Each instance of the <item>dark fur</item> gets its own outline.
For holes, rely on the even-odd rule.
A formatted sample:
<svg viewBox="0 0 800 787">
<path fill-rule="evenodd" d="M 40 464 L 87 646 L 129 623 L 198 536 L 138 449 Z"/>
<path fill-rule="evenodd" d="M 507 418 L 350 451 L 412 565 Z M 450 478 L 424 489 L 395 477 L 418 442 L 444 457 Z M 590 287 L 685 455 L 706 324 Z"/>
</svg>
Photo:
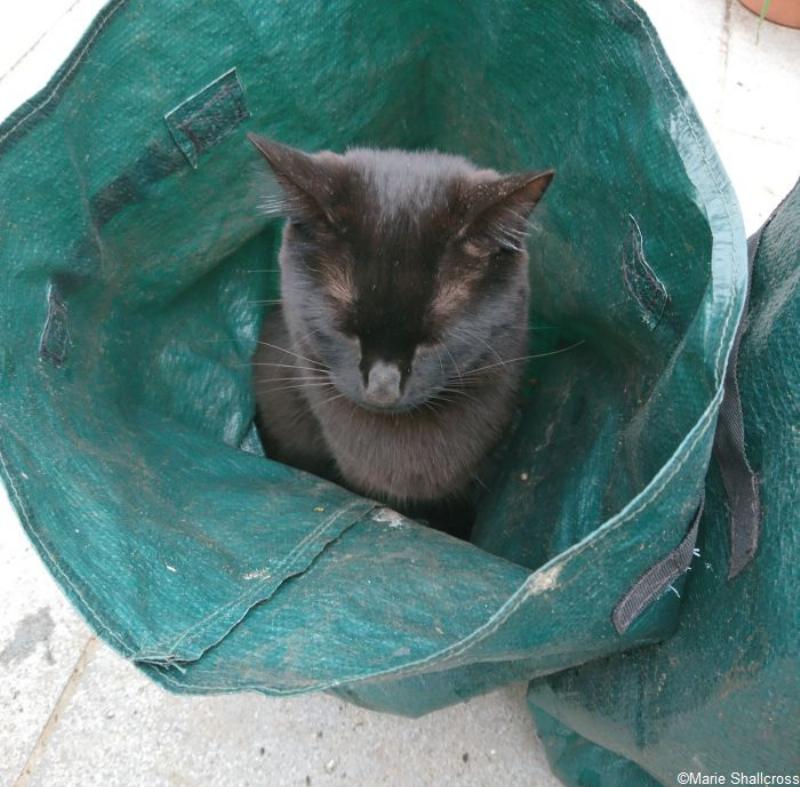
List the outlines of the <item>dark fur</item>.
<svg viewBox="0 0 800 787">
<path fill-rule="evenodd" d="M 525 238 L 527 216 L 550 183 L 552 172 L 504 176 L 475 167 L 463 158 L 439 154 L 354 149 L 341 156 L 330 153 L 311 155 L 252 136 L 279 181 L 284 196 L 269 208 L 288 216 L 280 254 L 282 307 L 267 314 L 253 368 L 261 434 L 269 457 L 333 479 L 358 492 L 379 499 L 413 516 L 448 517 L 469 498 L 482 462 L 507 429 L 517 398 L 527 341 L 528 283 Z"/>
</svg>

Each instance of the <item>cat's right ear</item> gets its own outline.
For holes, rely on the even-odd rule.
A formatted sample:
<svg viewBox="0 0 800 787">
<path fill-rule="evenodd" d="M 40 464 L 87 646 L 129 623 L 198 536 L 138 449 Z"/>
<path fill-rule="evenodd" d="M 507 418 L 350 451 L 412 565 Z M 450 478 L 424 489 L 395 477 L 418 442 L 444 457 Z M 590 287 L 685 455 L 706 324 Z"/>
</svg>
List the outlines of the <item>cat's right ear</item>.
<svg viewBox="0 0 800 787">
<path fill-rule="evenodd" d="M 531 212 L 538 203 L 551 183 L 555 174 L 553 169 L 541 171 L 502 175 L 479 173 L 480 178 L 468 186 L 461 196 L 464 214 L 464 222 L 455 237 L 462 240 L 469 239 L 473 249 L 491 254 L 494 250 L 505 250 L 519 253 L 524 250 L 528 230 L 527 221 Z"/>
<path fill-rule="evenodd" d="M 247 137 L 264 157 L 283 191 L 284 199 L 268 203 L 271 212 L 304 221 L 320 219 L 335 227 L 336 222 L 333 210 L 341 169 L 339 157 L 331 153 L 323 153 L 311 155 L 297 149 L 249 132 Z"/>
</svg>

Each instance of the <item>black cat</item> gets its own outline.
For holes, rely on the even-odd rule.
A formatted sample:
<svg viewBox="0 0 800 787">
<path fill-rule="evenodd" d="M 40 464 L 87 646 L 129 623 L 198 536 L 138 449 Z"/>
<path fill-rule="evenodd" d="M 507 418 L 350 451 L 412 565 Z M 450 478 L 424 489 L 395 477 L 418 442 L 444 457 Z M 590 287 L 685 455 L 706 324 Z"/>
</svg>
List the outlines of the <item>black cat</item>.
<svg viewBox="0 0 800 787">
<path fill-rule="evenodd" d="M 332 479 L 355 491 L 380 500 L 411 516 L 449 520 L 470 498 L 480 464 L 508 428 L 519 391 L 527 344 L 528 292 L 527 217 L 553 179 L 553 171 L 504 175 L 476 167 L 460 156 L 353 148 L 341 156 L 328 152 L 310 154 L 252 135 L 284 192 L 277 209 L 288 218 L 279 255 L 282 305 L 266 315 L 253 368 L 261 437 L 269 457 Z"/>
</svg>

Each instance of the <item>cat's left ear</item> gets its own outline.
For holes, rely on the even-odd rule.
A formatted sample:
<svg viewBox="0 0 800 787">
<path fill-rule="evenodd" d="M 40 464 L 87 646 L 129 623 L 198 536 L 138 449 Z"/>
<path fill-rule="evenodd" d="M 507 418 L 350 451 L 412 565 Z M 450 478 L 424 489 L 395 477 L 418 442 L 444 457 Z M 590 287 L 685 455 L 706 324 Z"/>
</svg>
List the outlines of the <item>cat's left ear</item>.
<svg viewBox="0 0 800 787">
<path fill-rule="evenodd" d="M 333 214 L 334 201 L 337 193 L 341 168 L 339 155 L 327 152 L 309 154 L 297 149 L 249 132 L 247 137 L 265 158 L 283 191 L 285 199 L 277 201 L 277 213 L 306 221 L 316 219 L 335 225 L 335 218 Z"/>
<path fill-rule="evenodd" d="M 527 227 L 527 219 L 550 185 L 555 175 L 555 170 L 549 169 L 541 172 L 520 173 L 483 180 L 473 185 L 467 194 L 467 221 L 458 235 L 516 251 L 522 250 Z"/>
</svg>

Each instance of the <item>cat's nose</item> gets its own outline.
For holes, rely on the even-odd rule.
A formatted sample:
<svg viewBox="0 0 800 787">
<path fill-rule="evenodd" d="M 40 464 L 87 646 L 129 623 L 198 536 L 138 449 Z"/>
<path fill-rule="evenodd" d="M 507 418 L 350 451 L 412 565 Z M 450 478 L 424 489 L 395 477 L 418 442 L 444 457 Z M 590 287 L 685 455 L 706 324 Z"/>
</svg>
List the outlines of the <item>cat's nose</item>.
<svg viewBox="0 0 800 787">
<path fill-rule="evenodd" d="M 389 406 L 395 404 L 401 397 L 400 385 L 402 377 L 399 367 L 395 364 L 376 361 L 369 370 L 365 392 L 365 397 L 369 403 L 380 406 Z"/>
</svg>

